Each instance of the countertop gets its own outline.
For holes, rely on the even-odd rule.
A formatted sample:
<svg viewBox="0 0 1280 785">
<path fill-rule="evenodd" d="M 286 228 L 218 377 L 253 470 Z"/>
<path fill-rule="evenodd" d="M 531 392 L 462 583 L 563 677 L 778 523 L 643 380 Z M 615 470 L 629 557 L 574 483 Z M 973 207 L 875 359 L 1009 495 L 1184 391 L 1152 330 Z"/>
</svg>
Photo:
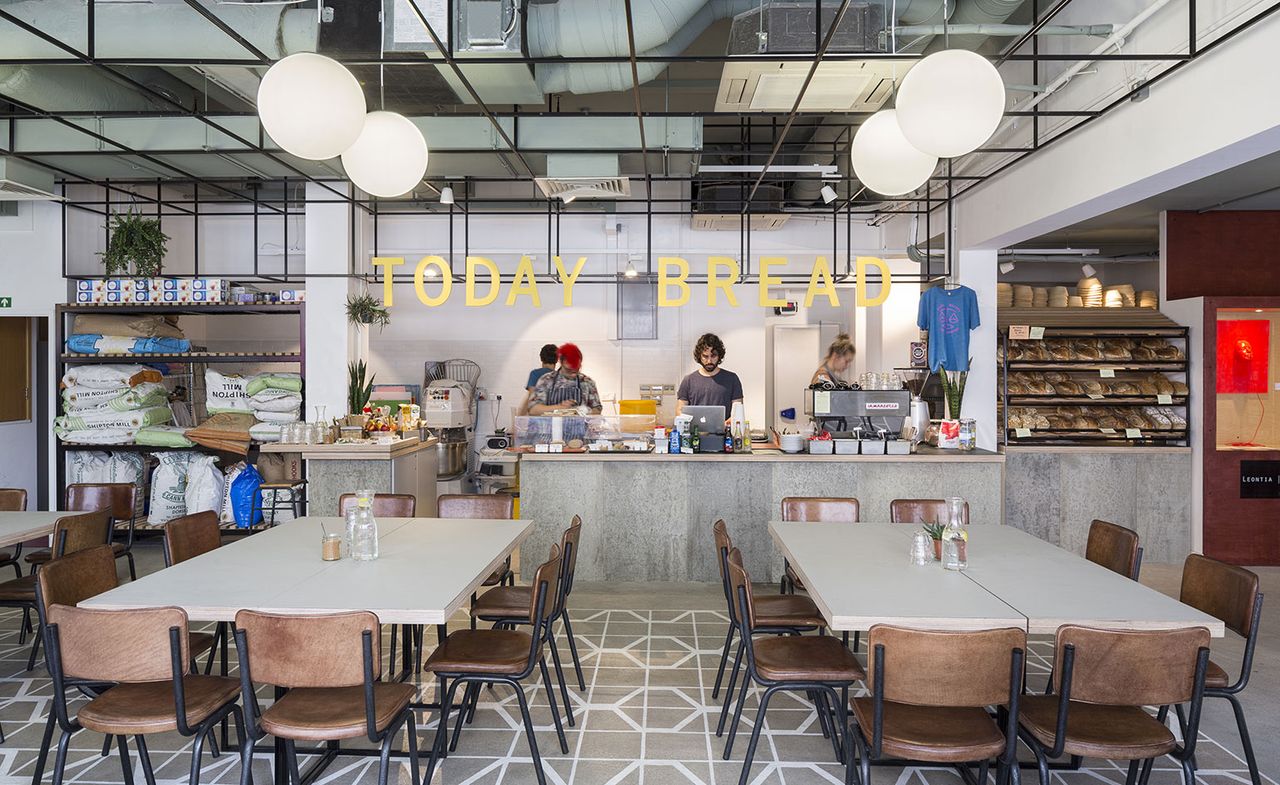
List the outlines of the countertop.
<svg viewBox="0 0 1280 785">
<path fill-rule="evenodd" d="M 1126 446 L 1091 446 L 1087 445 L 1071 446 L 1047 445 L 1009 445 L 1002 449 L 1007 453 L 1013 454 L 1022 453 L 1099 454 L 1109 455 L 1113 454 L 1134 455 L 1179 454 L 1191 454 L 1192 447 L 1187 446 L 1152 446 L 1148 447 Z"/>
<path fill-rule="evenodd" d="M 372 442 L 364 444 L 324 444 L 320 445 L 276 444 L 263 445 L 259 451 L 263 453 L 298 453 L 306 460 L 389 460 L 407 455 L 435 446 L 439 440 L 434 437 L 423 440 L 413 438 L 399 438 L 387 444 L 379 444 Z"/>
<path fill-rule="evenodd" d="M 744 454 L 705 453 L 675 456 L 668 454 L 615 452 L 607 453 L 520 453 L 521 460 L 554 461 L 617 461 L 640 462 L 773 462 L 780 463 L 821 462 L 928 463 L 951 462 L 982 463 L 1003 463 L 1006 457 L 1001 453 L 979 450 L 964 452 L 922 446 L 916 454 L 902 455 L 834 455 L 786 454 L 774 451 Z"/>
</svg>

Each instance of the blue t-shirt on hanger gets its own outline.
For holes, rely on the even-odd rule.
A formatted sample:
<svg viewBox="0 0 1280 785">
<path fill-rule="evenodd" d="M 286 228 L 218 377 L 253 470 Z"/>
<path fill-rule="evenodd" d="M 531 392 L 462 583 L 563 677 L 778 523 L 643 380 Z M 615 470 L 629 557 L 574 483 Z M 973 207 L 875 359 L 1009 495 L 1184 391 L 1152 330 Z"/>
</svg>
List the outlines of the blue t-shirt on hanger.
<svg viewBox="0 0 1280 785">
<path fill-rule="evenodd" d="M 940 368 L 953 371 L 967 371 L 969 367 L 969 352 L 970 332 L 980 325 L 977 295 L 971 288 L 960 286 L 953 289 L 938 287 L 928 289 L 921 295 L 917 323 L 919 328 L 928 332 L 928 367 L 935 372 Z"/>
</svg>

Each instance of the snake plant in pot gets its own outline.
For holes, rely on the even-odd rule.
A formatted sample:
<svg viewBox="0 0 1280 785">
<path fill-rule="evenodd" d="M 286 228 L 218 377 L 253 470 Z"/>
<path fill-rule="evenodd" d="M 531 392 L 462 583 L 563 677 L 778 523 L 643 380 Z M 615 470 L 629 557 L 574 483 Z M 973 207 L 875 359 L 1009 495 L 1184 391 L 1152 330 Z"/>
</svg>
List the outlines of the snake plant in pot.
<svg viewBox="0 0 1280 785">
<path fill-rule="evenodd" d="M 367 367 L 365 361 L 361 361 L 349 363 L 349 385 L 348 392 L 350 413 L 359 416 L 370 399 L 373 383 L 376 374 L 368 376 L 368 380 L 366 384 Z"/>
</svg>

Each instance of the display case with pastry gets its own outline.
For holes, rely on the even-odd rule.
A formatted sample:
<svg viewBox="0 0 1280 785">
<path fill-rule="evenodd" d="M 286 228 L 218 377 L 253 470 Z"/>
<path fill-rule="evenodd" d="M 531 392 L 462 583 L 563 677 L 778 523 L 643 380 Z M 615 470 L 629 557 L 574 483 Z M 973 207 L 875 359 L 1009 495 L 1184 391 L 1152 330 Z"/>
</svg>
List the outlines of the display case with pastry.
<svg viewBox="0 0 1280 785">
<path fill-rule="evenodd" d="M 1063 316 L 1061 325 L 1046 325 L 1043 341 L 1002 341 L 1009 349 L 1005 355 L 1002 412 L 1008 412 L 1006 442 L 1014 445 L 1012 428 L 1030 429 L 1033 434 L 1017 439 L 1017 446 L 1060 445 L 1122 447 L 1187 446 L 1188 366 L 1185 356 L 1189 331 L 1155 311 L 1143 316 L 1139 323 L 1111 326 L 1084 326 L 1078 317 Z M 1026 313 L 1016 316 L 1025 325 Z M 1137 437 L 1130 428 L 1142 431 Z"/>
</svg>

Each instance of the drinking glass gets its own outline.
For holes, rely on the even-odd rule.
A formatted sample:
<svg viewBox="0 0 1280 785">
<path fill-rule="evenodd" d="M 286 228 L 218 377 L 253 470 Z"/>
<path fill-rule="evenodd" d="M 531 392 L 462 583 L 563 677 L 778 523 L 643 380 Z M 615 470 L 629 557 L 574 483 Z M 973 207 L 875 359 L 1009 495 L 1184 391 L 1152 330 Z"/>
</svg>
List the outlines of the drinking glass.
<svg viewBox="0 0 1280 785">
<path fill-rule="evenodd" d="M 934 562 L 932 541 L 929 535 L 923 531 L 918 531 L 913 536 L 910 553 L 910 563 L 914 566 L 926 566 Z"/>
</svg>

